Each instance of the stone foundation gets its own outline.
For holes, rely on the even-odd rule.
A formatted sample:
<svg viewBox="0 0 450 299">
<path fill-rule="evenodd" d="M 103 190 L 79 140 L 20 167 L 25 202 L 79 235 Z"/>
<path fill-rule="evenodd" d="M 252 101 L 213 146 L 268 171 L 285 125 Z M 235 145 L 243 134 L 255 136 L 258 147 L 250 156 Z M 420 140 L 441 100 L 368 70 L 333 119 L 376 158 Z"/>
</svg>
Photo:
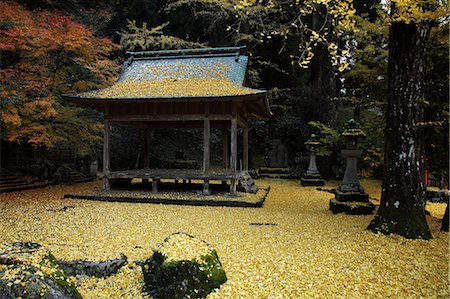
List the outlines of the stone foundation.
<svg viewBox="0 0 450 299">
<path fill-rule="evenodd" d="M 375 208 L 374 204 L 370 202 L 361 202 L 353 201 L 343 202 L 339 201 L 335 198 L 330 199 L 330 210 L 331 210 L 333 214 L 342 213 L 344 213 L 352 215 L 367 215 L 372 214 Z"/>
</svg>

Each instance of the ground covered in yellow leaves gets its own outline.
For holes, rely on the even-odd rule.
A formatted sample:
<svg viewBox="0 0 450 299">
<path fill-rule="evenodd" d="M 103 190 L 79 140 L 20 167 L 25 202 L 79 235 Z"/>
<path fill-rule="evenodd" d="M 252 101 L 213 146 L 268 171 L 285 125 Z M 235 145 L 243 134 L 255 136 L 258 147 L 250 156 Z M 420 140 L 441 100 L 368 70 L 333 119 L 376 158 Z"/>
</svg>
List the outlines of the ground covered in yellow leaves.
<svg viewBox="0 0 450 299">
<path fill-rule="evenodd" d="M 328 202 L 332 194 L 309 187 L 300 187 L 298 182 L 286 180 L 257 180 L 259 187 L 272 186 L 263 208 L 237 208 L 181 206 L 129 203 L 114 203 L 64 199 L 63 194 L 98 188 L 98 182 L 10 193 L 0 195 L 0 244 L 5 245 L 18 241 L 36 242 L 51 250 L 58 259 L 106 260 L 116 258 L 123 252 L 130 262 L 114 276 L 107 278 L 81 278 L 77 280 L 78 289 L 84 298 L 142 298 L 141 290 L 142 272 L 133 261 L 149 258 L 153 250 L 169 235 L 176 232 L 185 232 L 206 241 L 216 249 L 229 280 L 207 298 L 244 298 L 248 299 L 271 298 L 449 298 L 448 272 L 449 268 L 448 233 L 439 231 L 440 222 L 436 217 L 442 217 L 443 209 L 439 206 L 433 205 L 431 215 L 427 217 L 434 238 L 430 241 L 405 239 L 397 236 L 386 236 L 372 233 L 365 230 L 373 216 L 332 215 L 328 208 Z M 379 183 L 371 181 L 365 181 L 366 189 L 372 197 L 379 198 Z M 331 183 L 326 188 L 336 187 Z"/>
</svg>

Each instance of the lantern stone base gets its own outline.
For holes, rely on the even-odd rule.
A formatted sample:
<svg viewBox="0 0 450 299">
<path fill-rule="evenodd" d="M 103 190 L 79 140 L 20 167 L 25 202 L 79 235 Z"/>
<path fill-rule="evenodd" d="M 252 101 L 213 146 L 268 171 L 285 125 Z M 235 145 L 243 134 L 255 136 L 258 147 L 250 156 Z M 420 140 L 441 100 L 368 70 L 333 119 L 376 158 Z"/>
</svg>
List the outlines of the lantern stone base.
<svg viewBox="0 0 450 299">
<path fill-rule="evenodd" d="M 324 186 L 325 184 L 325 180 L 319 175 L 321 174 L 314 175 L 316 174 L 307 174 L 307 173 L 303 175 L 301 179 L 301 185 L 304 186 Z"/>
<path fill-rule="evenodd" d="M 336 201 L 337 200 L 341 202 L 369 202 L 369 195 L 363 192 L 343 192 L 339 190 L 337 190 L 335 194 Z"/>
<path fill-rule="evenodd" d="M 336 199 L 337 198 L 332 198 L 330 201 L 330 210 L 331 210 L 333 214 L 342 213 L 344 213 L 352 215 L 367 215 L 372 214 L 375 208 L 374 204 L 370 202 L 366 202 L 352 201 L 342 202 Z"/>
</svg>

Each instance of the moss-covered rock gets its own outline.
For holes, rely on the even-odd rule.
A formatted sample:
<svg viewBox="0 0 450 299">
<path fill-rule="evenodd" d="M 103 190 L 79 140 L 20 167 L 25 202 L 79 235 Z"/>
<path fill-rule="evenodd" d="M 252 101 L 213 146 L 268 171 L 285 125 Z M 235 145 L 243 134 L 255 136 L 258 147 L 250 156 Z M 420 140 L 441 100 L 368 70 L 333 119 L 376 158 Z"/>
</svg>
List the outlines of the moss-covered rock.
<svg viewBox="0 0 450 299">
<path fill-rule="evenodd" d="M 57 260 L 51 253 L 43 249 L 35 243 L 15 243 L 14 245 L 2 249 L 0 264 L 0 298 L 30 298 L 63 299 L 76 299 L 81 298 L 81 296 L 62 269 Z"/>
<path fill-rule="evenodd" d="M 145 261 L 142 265 L 145 283 L 145 291 L 155 299 L 162 298 L 204 298 L 211 292 L 227 280 L 226 275 L 219 260 L 217 253 L 209 244 L 185 233 L 177 233 L 166 238 L 162 244 L 160 244 L 151 257 Z"/>
</svg>

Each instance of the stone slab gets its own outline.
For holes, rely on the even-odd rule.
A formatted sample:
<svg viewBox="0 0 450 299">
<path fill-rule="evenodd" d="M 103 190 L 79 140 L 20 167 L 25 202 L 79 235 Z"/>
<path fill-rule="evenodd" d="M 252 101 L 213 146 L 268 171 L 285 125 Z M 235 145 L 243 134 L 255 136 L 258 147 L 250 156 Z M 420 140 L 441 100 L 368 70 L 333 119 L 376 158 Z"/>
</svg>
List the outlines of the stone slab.
<svg viewBox="0 0 450 299">
<path fill-rule="evenodd" d="M 335 197 L 337 201 L 344 202 L 369 202 L 369 195 L 365 193 L 353 192 L 344 192 L 337 190 L 335 194 Z"/>
<path fill-rule="evenodd" d="M 330 210 L 331 210 L 333 214 L 342 213 L 344 213 L 352 215 L 367 215 L 372 214 L 375 208 L 375 205 L 370 202 L 340 202 L 334 198 L 330 200 Z"/>
</svg>

